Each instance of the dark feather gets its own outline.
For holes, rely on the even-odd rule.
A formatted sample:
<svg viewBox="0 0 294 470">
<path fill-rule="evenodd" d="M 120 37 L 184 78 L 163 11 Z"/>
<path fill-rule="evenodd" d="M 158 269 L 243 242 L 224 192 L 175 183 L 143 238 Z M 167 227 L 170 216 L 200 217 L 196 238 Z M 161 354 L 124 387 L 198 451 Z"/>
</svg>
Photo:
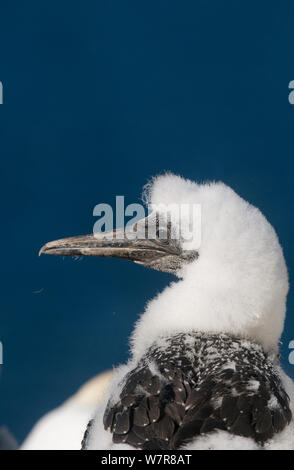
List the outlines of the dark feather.
<svg viewBox="0 0 294 470">
<path fill-rule="evenodd" d="M 176 423 L 178 425 L 180 425 L 182 422 L 185 415 L 185 410 L 184 405 L 179 404 L 175 402 L 171 402 L 166 405 L 164 410 L 166 414 L 172 418 Z"/>
<path fill-rule="evenodd" d="M 133 421 L 135 425 L 140 426 L 147 426 L 150 422 L 148 414 L 148 406 L 147 397 L 143 398 L 139 406 L 135 408 L 134 407 Z"/>
<path fill-rule="evenodd" d="M 169 441 L 173 434 L 175 426 L 173 421 L 168 415 L 164 415 L 158 422 L 153 425 L 154 427 L 154 433 L 157 438 L 161 440 L 168 441 Z"/>
<path fill-rule="evenodd" d="M 132 394 L 128 395 L 127 395 L 122 398 L 121 402 L 124 407 L 133 407 L 131 406 L 136 405 L 139 400 L 139 397 L 135 395 L 130 395 Z"/>
<path fill-rule="evenodd" d="M 190 422 L 186 425 L 179 428 L 173 437 L 170 444 L 171 444 L 170 448 L 173 449 L 177 449 L 194 437 L 200 434 L 200 430 L 203 423 L 202 421 L 192 421 L 194 422 Z"/>
<path fill-rule="evenodd" d="M 272 436 L 272 416 L 270 410 L 267 408 L 263 408 L 256 421 L 255 431 L 260 434 L 264 434 L 268 433 Z"/>
<path fill-rule="evenodd" d="M 200 433 L 202 434 L 206 434 L 213 431 L 217 429 L 222 430 L 226 430 L 226 427 L 224 423 L 221 419 L 209 416 L 207 419 L 205 419 L 200 429 Z"/>
<path fill-rule="evenodd" d="M 128 434 L 119 434 L 113 433 L 113 443 L 118 444 L 122 443 L 126 443 L 128 436 Z"/>
<path fill-rule="evenodd" d="M 154 376 L 149 382 L 146 387 L 146 391 L 150 394 L 152 395 L 156 395 L 160 393 L 161 388 L 160 381 L 158 377 Z"/>
<path fill-rule="evenodd" d="M 292 416 L 289 406 L 289 398 L 283 388 L 279 377 L 271 360 L 257 344 L 224 335 L 205 335 L 198 333 L 176 335 L 165 339 L 166 349 L 153 345 L 139 362 L 137 367 L 127 374 L 121 387 L 120 399 L 115 405 L 111 403 L 107 406 L 104 417 L 104 425 L 113 435 L 113 442 L 120 443 L 125 442 L 134 447 L 149 450 L 178 449 L 187 442 L 202 434 L 206 434 L 221 429 L 233 434 L 251 438 L 261 444 L 286 427 Z M 92 427 L 90 423 L 83 442 L 83 448 L 87 448 L 87 439 Z M 159 371 L 158 375 L 151 371 L 149 365 L 152 361 Z M 275 408 L 271 407 L 270 403 L 275 403 Z"/>
<path fill-rule="evenodd" d="M 254 429 L 250 421 L 250 415 L 246 413 L 238 414 L 238 415 L 236 419 L 230 428 L 231 433 L 245 437 L 254 437 Z"/>
<path fill-rule="evenodd" d="M 285 416 L 278 410 L 276 409 L 272 411 L 272 419 L 273 427 L 275 432 L 279 432 L 283 430 L 287 423 Z"/>
<path fill-rule="evenodd" d="M 153 423 L 159 420 L 161 412 L 160 407 L 160 402 L 158 397 L 156 396 L 150 396 L 148 399 L 149 412 L 148 410 L 150 422 Z"/>
<path fill-rule="evenodd" d="M 221 407 L 220 412 L 221 417 L 228 426 L 231 426 L 236 419 L 239 414 L 239 411 L 237 405 L 238 399 L 237 397 L 229 396 L 225 396 L 223 399 Z"/>
<path fill-rule="evenodd" d="M 146 440 L 141 437 L 139 437 L 132 429 L 128 434 L 127 436 L 126 443 L 134 447 L 139 447 L 143 445 L 145 441 Z"/>
<path fill-rule="evenodd" d="M 130 429 L 130 409 L 125 409 L 121 412 L 116 413 L 115 418 L 113 429 L 116 434 L 127 434 Z"/>
</svg>

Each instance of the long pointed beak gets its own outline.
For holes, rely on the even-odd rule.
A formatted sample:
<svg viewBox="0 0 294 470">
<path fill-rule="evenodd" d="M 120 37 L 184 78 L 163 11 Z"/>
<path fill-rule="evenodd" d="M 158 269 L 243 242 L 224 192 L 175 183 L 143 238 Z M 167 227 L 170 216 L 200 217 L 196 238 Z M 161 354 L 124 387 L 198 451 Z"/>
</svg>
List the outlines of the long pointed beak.
<svg viewBox="0 0 294 470">
<path fill-rule="evenodd" d="M 79 236 L 56 240 L 45 244 L 40 250 L 39 255 L 44 254 L 67 256 L 84 256 L 111 257 L 122 258 L 146 265 L 153 261 L 165 256 L 178 253 L 168 245 L 161 246 L 156 240 L 142 239 L 137 238 L 133 235 L 126 236 L 125 232 L 121 229 L 116 231 L 100 233 L 89 235 Z"/>
</svg>

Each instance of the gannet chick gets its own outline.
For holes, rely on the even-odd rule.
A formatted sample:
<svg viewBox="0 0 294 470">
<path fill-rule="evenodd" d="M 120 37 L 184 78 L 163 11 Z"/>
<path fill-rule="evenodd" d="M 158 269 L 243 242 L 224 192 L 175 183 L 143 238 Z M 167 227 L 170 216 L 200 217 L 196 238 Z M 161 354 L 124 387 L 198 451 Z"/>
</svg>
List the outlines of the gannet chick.
<svg viewBox="0 0 294 470">
<path fill-rule="evenodd" d="M 278 361 L 278 343 L 283 329 L 288 288 L 288 274 L 282 250 L 275 231 L 260 211 L 241 198 L 230 188 L 222 183 L 198 184 L 172 174 L 155 177 L 145 188 L 145 199 L 157 209 L 149 216 L 135 224 L 132 238 L 125 232 L 74 237 L 49 243 L 42 248 L 41 253 L 60 255 L 83 255 L 116 257 L 128 259 L 147 267 L 175 274 L 179 278 L 149 303 L 136 325 L 131 340 L 131 358 L 126 366 L 118 368 L 107 403 L 100 408 L 88 425 L 83 441 L 83 449 L 110 449 L 123 448 L 154 449 L 207 448 L 219 448 L 219 438 L 226 448 L 270 448 L 271 443 L 277 449 L 279 436 L 285 440 L 279 447 L 294 446 L 293 437 L 292 405 L 288 395 L 292 386 L 282 373 Z M 191 220 L 184 210 L 177 219 L 177 208 L 182 204 L 192 208 L 196 204 L 201 206 L 201 243 L 197 232 L 188 239 L 184 234 L 190 232 Z M 146 226 L 153 226 L 154 238 L 146 238 Z"/>
</svg>

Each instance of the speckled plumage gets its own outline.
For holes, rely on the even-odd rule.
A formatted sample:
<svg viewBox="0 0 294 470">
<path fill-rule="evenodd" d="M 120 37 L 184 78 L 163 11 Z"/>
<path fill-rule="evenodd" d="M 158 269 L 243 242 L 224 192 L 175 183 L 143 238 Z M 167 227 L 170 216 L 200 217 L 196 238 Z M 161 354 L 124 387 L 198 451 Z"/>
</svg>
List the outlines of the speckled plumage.
<svg viewBox="0 0 294 470">
<path fill-rule="evenodd" d="M 136 448 L 145 449 L 177 449 L 198 435 L 208 433 L 218 429 L 225 430 L 233 434 L 252 438 L 257 442 L 262 444 L 284 428 L 292 420 L 288 397 L 275 370 L 275 363 L 263 350 L 261 346 L 250 341 L 225 335 L 211 335 L 192 332 L 188 334 L 179 334 L 166 338 L 162 338 L 152 345 L 133 370 L 127 374 L 121 386 L 120 400 L 116 403 L 109 402 L 104 415 L 104 427 L 113 433 L 113 443 L 126 443 Z M 87 448 L 87 439 L 88 429 L 83 442 L 83 448 Z"/>
</svg>

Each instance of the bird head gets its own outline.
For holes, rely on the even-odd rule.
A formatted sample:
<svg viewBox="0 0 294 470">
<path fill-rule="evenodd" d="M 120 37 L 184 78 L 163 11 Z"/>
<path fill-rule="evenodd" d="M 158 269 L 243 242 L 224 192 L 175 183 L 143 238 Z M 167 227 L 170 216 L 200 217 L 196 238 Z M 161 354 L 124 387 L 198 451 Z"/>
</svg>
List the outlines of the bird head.
<svg viewBox="0 0 294 470">
<path fill-rule="evenodd" d="M 176 203 L 168 204 L 153 201 L 150 190 L 152 186 L 149 182 L 144 188 L 143 196 L 149 211 L 148 216 L 124 227 L 110 231 L 96 232 L 90 235 L 75 236 L 50 242 L 41 248 L 40 254 L 45 254 L 65 256 L 84 256 L 111 257 L 129 260 L 149 268 L 178 275 L 182 267 L 195 261 L 199 256 L 197 243 L 193 242 L 196 237 L 193 231 L 193 214 L 197 224 L 197 240 L 201 230 L 200 223 L 199 204 L 180 204 Z"/>
<path fill-rule="evenodd" d="M 41 249 L 40 253 L 57 255 L 115 257 L 128 259 L 147 267 L 175 274 L 181 279 L 167 288 L 162 294 L 150 302 L 135 331 L 134 338 L 138 338 L 144 324 L 144 336 L 149 327 L 151 339 L 156 328 L 165 333 L 194 329 L 213 332 L 227 332 L 255 339 L 269 349 L 275 346 L 283 328 L 286 296 L 288 289 L 288 275 L 283 253 L 274 229 L 259 210 L 237 195 L 231 188 L 220 182 L 199 184 L 169 173 L 153 178 L 144 188 L 144 199 L 154 210 L 151 214 L 125 229 L 63 239 L 48 243 Z M 195 209 L 197 217 L 190 219 Z"/>
</svg>

